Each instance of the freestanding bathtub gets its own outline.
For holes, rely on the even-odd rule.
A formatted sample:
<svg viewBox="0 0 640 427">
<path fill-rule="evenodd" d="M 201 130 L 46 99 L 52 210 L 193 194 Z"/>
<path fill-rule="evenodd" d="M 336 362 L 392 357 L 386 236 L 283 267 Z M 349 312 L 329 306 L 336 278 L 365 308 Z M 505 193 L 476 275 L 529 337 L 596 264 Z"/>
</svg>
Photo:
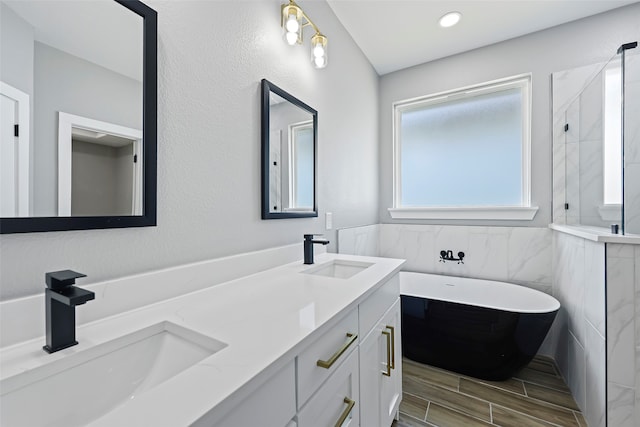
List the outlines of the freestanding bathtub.
<svg viewBox="0 0 640 427">
<path fill-rule="evenodd" d="M 538 351 L 560 307 L 560 303 L 553 297 L 542 292 L 522 286 L 493 281 L 408 272 L 400 272 L 400 283 L 402 322 L 402 343 L 403 355 L 409 359 L 486 380 L 504 380 L 509 378 L 528 363 Z"/>
</svg>

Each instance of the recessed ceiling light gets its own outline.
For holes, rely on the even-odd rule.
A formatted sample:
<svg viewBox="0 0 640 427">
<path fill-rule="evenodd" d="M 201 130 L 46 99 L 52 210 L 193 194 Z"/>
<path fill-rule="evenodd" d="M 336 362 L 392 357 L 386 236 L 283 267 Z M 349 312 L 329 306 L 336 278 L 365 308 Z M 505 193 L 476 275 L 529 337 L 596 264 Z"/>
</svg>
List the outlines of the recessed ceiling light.
<svg viewBox="0 0 640 427">
<path fill-rule="evenodd" d="M 450 27 L 455 25 L 460 21 L 462 14 L 458 12 L 449 12 L 440 18 L 439 23 L 440 27 Z"/>
</svg>

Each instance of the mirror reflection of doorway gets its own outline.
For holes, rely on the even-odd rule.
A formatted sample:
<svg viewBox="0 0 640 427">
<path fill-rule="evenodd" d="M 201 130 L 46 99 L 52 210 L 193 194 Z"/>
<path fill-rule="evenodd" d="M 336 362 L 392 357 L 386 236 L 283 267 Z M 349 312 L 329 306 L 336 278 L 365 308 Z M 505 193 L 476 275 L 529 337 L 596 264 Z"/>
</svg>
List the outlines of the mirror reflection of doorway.
<svg viewBox="0 0 640 427">
<path fill-rule="evenodd" d="M 141 215 L 142 197 L 142 138 L 141 131 L 103 122 L 71 115 L 61 112 L 59 123 L 59 166 L 58 173 L 59 201 L 58 210 L 60 216 L 114 216 Z"/>
</svg>

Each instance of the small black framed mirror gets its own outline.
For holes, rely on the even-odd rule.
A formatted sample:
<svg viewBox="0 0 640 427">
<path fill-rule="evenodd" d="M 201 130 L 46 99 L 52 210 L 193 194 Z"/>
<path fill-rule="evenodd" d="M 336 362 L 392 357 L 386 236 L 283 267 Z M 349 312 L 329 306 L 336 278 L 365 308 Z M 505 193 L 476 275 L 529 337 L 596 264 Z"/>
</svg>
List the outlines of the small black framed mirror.
<svg viewBox="0 0 640 427">
<path fill-rule="evenodd" d="M 12 161 L 1 166 L 15 169 L 6 175 L 12 177 L 10 185 L 3 185 L 0 194 L 0 234 L 36 232 L 155 226 L 157 215 L 156 197 L 157 185 L 157 12 L 138 0 L 116 0 L 27 2 L 16 0 L 0 0 L 3 18 L 2 37 L 10 48 L 2 50 L 2 73 L 0 77 L 0 92 L 15 105 L 17 124 L 13 133 L 2 141 L 15 139 L 16 149 L 11 153 Z"/>
<path fill-rule="evenodd" d="M 262 219 L 318 217 L 316 198 L 317 151 L 317 111 L 267 80 L 263 78 L 261 96 L 261 126 L 262 192 Z"/>
</svg>

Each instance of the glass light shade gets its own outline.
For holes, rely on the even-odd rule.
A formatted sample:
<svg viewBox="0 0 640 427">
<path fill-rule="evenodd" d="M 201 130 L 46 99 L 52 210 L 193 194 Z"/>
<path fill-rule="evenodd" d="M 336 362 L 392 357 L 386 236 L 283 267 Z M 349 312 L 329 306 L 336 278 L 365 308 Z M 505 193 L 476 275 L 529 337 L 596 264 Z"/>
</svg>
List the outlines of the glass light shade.
<svg viewBox="0 0 640 427">
<path fill-rule="evenodd" d="M 290 14 L 288 17 L 287 22 L 286 20 L 285 28 L 287 32 L 297 33 L 300 27 L 300 24 L 295 14 Z"/>
<path fill-rule="evenodd" d="M 302 24 L 301 22 L 303 14 L 300 8 L 292 4 L 282 7 L 282 20 L 281 24 L 285 41 L 290 45 L 300 44 L 302 41 Z"/>
<path fill-rule="evenodd" d="M 286 42 L 290 45 L 294 45 L 297 43 L 298 39 L 298 33 L 296 32 L 286 32 L 285 35 Z"/>
<path fill-rule="evenodd" d="M 311 60 L 315 68 L 322 68 L 326 67 L 327 63 L 327 45 L 328 41 L 326 37 L 320 34 L 317 34 L 312 37 L 311 42 Z"/>
</svg>

